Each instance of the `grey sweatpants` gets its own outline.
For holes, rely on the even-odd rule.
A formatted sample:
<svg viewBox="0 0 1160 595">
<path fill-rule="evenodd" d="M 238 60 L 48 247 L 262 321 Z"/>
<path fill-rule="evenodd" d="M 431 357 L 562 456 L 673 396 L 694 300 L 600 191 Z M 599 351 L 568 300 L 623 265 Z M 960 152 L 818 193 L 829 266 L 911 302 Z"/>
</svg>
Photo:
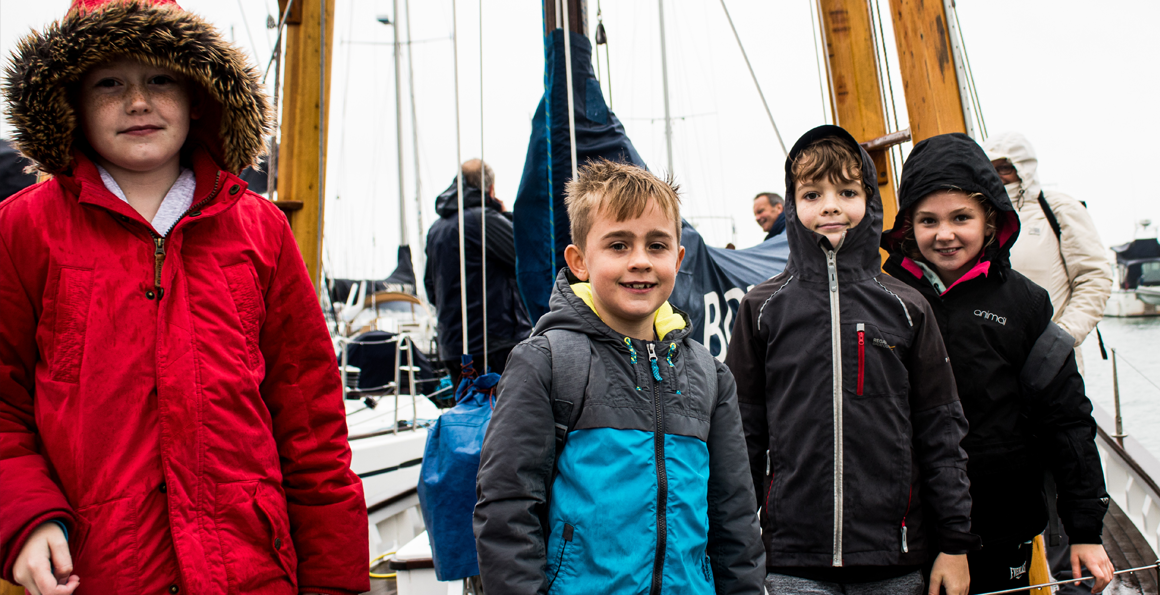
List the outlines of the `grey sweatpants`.
<svg viewBox="0 0 1160 595">
<path fill-rule="evenodd" d="M 766 575 L 765 588 L 767 595 L 923 595 L 925 586 L 922 572 L 917 571 L 898 578 L 875 582 L 843 584 L 817 581 L 785 575 L 771 573 Z"/>
</svg>

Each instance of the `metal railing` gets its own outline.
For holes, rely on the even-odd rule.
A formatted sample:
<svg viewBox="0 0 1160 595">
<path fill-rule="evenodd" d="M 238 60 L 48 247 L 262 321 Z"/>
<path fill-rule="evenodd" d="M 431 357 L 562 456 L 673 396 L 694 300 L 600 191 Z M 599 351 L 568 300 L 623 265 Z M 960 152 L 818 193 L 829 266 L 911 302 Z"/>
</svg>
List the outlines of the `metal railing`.
<svg viewBox="0 0 1160 595">
<path fill-rule="evenodd" d="M 1078 581 L 1093 580 L 1093 576 L 1085 576 L 1078 579 L 1071 579 L 1033 585 L 1017 588 L 983 593 L 978 595 L 1000 595 L 1030 591 L 1035 589 L 1048 588 L 1073 583 Z M 1126 569 L 1114 572 L 1112 576 L 1116 576 L 1146 570 L 1158 570 L 1157 575 L 1157 580 L 1160 581 L 1160 559 L 1155 563 L 1150 565 Z"/>
<path fill-rule="evenodd" d="M 402 332 L 388 339 L 366 341 L 355 338 L 339 337 L 338 341 L 340 348 L 340 372 L 344 395 L 344 399 L 352 395 L 364 395 L 363 400 L 367 408 L 374 409 L 381 397 L 394 397 L 394 423 L 388 432 L 376 432 L 375 436 L 390 432 L 396 434 L 400 431 L 399 406 L 402 389 L 403 374 L 406 374 L 407 386 L 412 400 L 412 416 L 406 429 L 415 430 L 418 426 L 417 399 L 428 397 L 418 392 L 415 373 L 421 370 L 415 365 L 414 356 L 415 345 L 410 333 Z M 394 358 L 395 380 L 383 386 L 367 388 L 353 388 L 348 386 L 349 351 L 348 346 L 353 345 L 376 345 L 395 344 Z M 401 365 L 404 351 L 406 354 L 406 365 Z M 352 440 L 363 436 L 351 436 Z"/>
</svg>

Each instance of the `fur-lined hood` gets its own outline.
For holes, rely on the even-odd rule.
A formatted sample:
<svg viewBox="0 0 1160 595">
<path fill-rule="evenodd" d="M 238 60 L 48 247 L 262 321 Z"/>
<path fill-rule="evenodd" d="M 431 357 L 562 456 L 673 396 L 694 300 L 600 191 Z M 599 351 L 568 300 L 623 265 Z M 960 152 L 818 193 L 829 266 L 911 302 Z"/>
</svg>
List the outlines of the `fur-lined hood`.
<svg viewBox="0 0 1160 595">
<path fill-rule="evenodd" d="M 205 91 L 202 118 L 191 128 L 189 141 L 202 142 L 222 168 L 235 174 L 255 163 L 265 150 L 265 136 L 269 133 L 271 111 L 256 68 L 249 64 L 243 52 L 223 40 L 213 25 L 174 4 L 141 0 L 113 0 L 92 8 L 93 1 L 76 3 L 64 18 L 21 40 L 6 68 L 3 92 L 10 124 L 15 128 L 14 145 L 42 171 L 56 175 L 70 171 L 79 120 L 68 100 L 69 88 L 91 68 L 121 56 L 132 56 L 151 64 L 168 68 L 189 78 Z"/>
</svg>

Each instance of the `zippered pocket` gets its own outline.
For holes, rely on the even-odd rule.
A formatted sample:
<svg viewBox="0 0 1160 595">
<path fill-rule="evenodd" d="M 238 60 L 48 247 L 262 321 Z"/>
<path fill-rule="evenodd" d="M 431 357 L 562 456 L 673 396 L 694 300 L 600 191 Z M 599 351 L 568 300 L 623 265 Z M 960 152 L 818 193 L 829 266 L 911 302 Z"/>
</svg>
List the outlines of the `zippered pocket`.
<svg viewBox="0 0 1160 595">
<path fill-rule="evenodd" d="M 856 393 L 859 397 L 863 395 L 865 366 L 865 325 L 862 323 L 857 323 L 857 330 L 858 360 Z"/>
<path fill-rule="evenodd" d="M 565 564 L 568 551 L 574 536 L 574 526 L 568 523 L 564 523 L 561 535 L 562 539 L 560 550 L 557 560 L 556 567 L 548 587 L 548 592 L 551 593 L 558 577 Z"/>
<path fill-rule="evenodd" d="M 906 348 L 905 339 L 886 332 L 872 322 L 851 322 L 842 325 L 842 356 L 843 390 L 849 398 L 858 400 L 888 397 L 905 397 L 909 392 L 909 374 L 904 363 Z"/>
</svg>

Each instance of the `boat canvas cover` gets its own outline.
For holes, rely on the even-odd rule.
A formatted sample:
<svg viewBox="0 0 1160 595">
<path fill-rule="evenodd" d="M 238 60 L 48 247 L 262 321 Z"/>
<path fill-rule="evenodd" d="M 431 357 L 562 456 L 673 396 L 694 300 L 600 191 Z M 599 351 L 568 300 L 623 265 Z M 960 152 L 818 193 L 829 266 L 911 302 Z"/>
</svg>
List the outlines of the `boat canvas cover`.
<svg viewBox="0 0 1160 595">
<path fill-rule="evenodd" d="M 724 361 L 732 334 L 733 325 L 742 297 L 754 286 L 782 272 L 789 257 L 789 247 L 786 234 L 781 234 L 748 249 L 732 250 L 707 246 L 700 235 L 688 222 L 683 221 L 681 244 L 687 250 L 669 302 L 689 315 L 692 328 L 691 337 L 705 345 L 717 360 Z"/>
<path fill-rule="evenodd" d="M 564 186 L 571 177 L 571 166 L 563 29 L 557 29 L 545 38 L 545 93 L 534 116 L 525 167 L 513 209 L 517 257 L 516 270 L 521 296 L 533 321 L 548 312 L 548 300 L 559 269 L 565 266 L 564 249 L 571 243 L 570 224 L 564 203 Z M 784 234 L 746 250 L 727 250 L 707 246 L 697 231 L 684 221 L 681 242 L 687 251 L 670 302 L 691 316 L 693 338 L 709 347 L 711 354 L 724 360 L 736 310 L 747 289 L 783 271 L 789 251 Z M 598 80 L 593 75 L 590 43 L 583 35 L 571 33 L 575 133 L 578 164 L 600 158 L 629 163 L 648 169 L 617 118 L 606 106 Z"/>
<path fill-rule="evenodd" d="M 524 169 L 513 209 L 517 258 L 516 270 L 521 296 L 532 319 L 536 320 L 548 311 L 548 301 L 558 270 L 565 265 L 564 250 L 571 243 L 570 224 L 564 202 L 565 185 L 571 178 L 571 159 L 563 29 L 555 29 L 545 40 L 545 92 L 535 112 Z M 571 43 L 576 151 L 579 165 L 600 158 L 647 167 L 627 136 L 621 123 L 607 107 L 598 81 L 593 74 L 590 43 L 584 35 L 571 33 Z"/>
</svg>

